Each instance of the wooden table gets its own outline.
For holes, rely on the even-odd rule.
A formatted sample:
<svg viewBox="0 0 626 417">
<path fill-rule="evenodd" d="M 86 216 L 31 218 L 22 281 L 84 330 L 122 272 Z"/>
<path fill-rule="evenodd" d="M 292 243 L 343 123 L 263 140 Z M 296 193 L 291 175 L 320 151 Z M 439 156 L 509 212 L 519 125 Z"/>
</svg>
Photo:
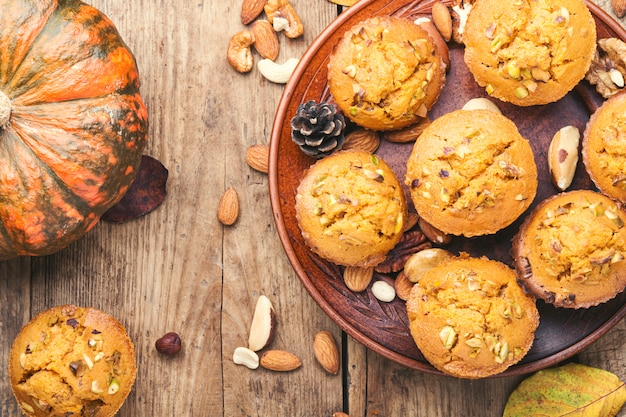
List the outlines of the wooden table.
<svg viewBox="0 0 626 417">
<path fill-rule="evenodd" d="M 122 225 L 102 223 L 81 240 L 55 255 L 38 258 L 22 258 L 0 263 L 0 370 L 0 416 L 19 416 L 18 407 L 10 391 L 6 371 L 10 346 L 19 329 L 35 314 L 51 306 L 67 303 L 96 306 L 121 319 L 135 343 L 139 370 L 135 387 L 118 415 L 122 417 L 173 416 L 330 416 L 336 411 L 346 411 L 352 416 L 499 416 L 512 389 L 521 381 L 521 377 L 468 381 L 422 373 L 402 367 L 369 350 L 347 336 L 323 313 L 304 289 L 287 260 L 276 233 L 268 193 L 268 177 L 249 168 L 243 157 L 252 144 L 268 144 L 273 118 L 283 87 L 264 80 L 256 70 L 246 75 L 238 74 L 226 63 L 226 47 L 232 34 L 244 28 L 239 19 L 240 1 L 211 1 L 91 0 L 112 19 L 136 56 L 142 80 L 142 92 L 149 110 L 151 140 L 145 152 L 163 162 L 169 170 L 168 198 L 154 213 Z M 245 345 L 256 300 L 261 293 L 271 298 L 279 321 L 272 348 L 289 350 L 302 358 L 302 367 L 292 373 L 275 373 L 261 369 L 253 370 L 232 363 L 233 349 Z M 309 44 L 342 10 L 327 0 L 292 0 L 305 25 L 304 37 L 293 41 L 281 35 L 279 62 L 302 55 Z M 575 357 L 576 361 L 609 370 L 626 380 L 626 321 L 622 320 L 616 327 Z M 314 359 L 312 344 L 314 333 L 329 329 L 340 344 L 343 364 L 340 374 L 333 377 L 324 372 Z M 239 193 L 241 215 L 233 227 L 223 227 L 216 218 L 216 208 L 222 192 L 232 185 Z M 183 353 L 169 359 L 155 352 L 154 341 L 166 331 L 177 331 L 183 339 Z M 597 0 L 609 11 L 610 0 Z"/>
</svg>

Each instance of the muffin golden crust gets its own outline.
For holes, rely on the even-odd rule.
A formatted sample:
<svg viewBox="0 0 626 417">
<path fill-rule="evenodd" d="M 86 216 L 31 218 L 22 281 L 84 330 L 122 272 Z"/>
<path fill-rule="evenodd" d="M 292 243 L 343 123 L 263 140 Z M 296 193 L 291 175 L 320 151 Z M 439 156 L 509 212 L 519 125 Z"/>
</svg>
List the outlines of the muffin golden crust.
<svg viewBox="0 0 626 417">
<path fill-rule="evenodd" d="M 374 130 L 393 130 L 408 126 L 426 115 L 439 96 L 445 84 L 445 67 L 440 52 L 428 32 L 409 20 L 385 16 L 377 16 L 365 20 L 355 25 L 345 33 L 334 48 L 330 58 L 328 69 L 328 84 L 330 92 L 338 106 L 347 117 L 360 126 Z"/>
<path fill-rule="evenodd" d="M 136 367 L 134 347 L 122 325 L 113 317 L 97 309 L 65 305 L 52 308 L 39 314 L 23 327 L 12 345 L 9 361 L 9 375 L 13 392 L 23 413 L 29 416 L 65 417 L 76 416 L 109 417 L 114 415 L 125 401 L 135 381 Z"/>
<path fill-rule="evenodd" d="M 523 358 L 531 348 L 539 321 L 539 315 L 534 298 L 524 293 L 523 289 L 517 284 L 515 272 L 502 263 L 484 258 L 459 257 L 428 270 L 413 288 L 407 303 L 407 311 L 410 324 L 410 331 L 418 347 L 424 356 L 434 367 L 447 374 L 463 378 L 482 378 L 500 373 Z"/>
<path fill-rule="evenodd" d="M 363 151 L 350 150 L 336 153 L 318 161 L 306 171 L 297 191 L 295 208 L 297 220 L 305 242 L 315 253 L 336 264 L 348 266 L 375 266 L 384 260 L 387 254 L 400 239 L 407 212 L 406 202 L 401 185 L 392 170 L 380 157 Z"/>
<path fill-rule="evenodd" d="M 513 122 L 504 116 L 489 110 L 458 110 L 435 119 L 424 131 L 416 141 L 407 165 L 406 183 L 410 188 L 411 196 L 418 214 L 427 222 L 445 233 L 469 237 L 494 233 L 515 221 L 531 204 L 536 194 L 537 184 L 537 171 L 532 150 L 527 140 L 522 137 Z"/>
<path fill-rule="evenodd" d="M 626 204 L 626 93 L 621 93 L 611 97 L 591 116 L 584 132 L 582 146 L 582 153 L 584 165 L 592 180 L 601 192 L 621 202 Z"/>
<path fill-rule="evenodd" d="M 477 0 L 473 5 L 468 17 L 463 36 L 465 47 L 465 62 L 479 85 L 485 87 L 489 94 L 504 101 L 521 106 L 539 105 L 556 101 L 563 97 L 581 81 L 589 68 L 596 49 L 596 28 L 594 19 L 583 0 L 521 0 L 517 1 Z"/>
<path fill-rule="evenodd" d="M 513 240 L 513 254 L 521 285 L 539 298 L 558 307 L 586 308 L 608 301 L 624 290 L 626 283 L 626 212 L 620 210 L 614 201 L 598 192 L 587 190 L 578 190 L 560 194 L 544 201 L 529 215 Z"/>
</svg>

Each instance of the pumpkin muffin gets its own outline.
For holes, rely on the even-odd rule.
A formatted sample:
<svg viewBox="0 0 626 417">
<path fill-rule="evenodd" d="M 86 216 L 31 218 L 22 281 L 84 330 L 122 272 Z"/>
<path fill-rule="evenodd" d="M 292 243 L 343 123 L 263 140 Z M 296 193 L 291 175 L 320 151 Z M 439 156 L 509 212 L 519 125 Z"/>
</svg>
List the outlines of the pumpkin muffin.
<svg viewBox="0 0 626 417">
<path fill-rule="evenodd" d="M 625 204 L 626 201 L 626 93 L 620 93 L 609 98 L 590 118 L 583 135 L 582 150 L 583 162 L 592 180 L 601 192 Z"/>
<path fill-rule="evenodd" d="M 502 372 L 522 359 L 531 348 L 539 321 L 539 315 L 534 298 L 526 294 L 516 281 L 516 272 L 500 262 L 483 258 L 473 258 L 462 256 L 441 264 L 425 272 L 412 290 L 406 305 L 412 337 L 425 358 L 436 368 L 445 373 L 456 377 L 475 379 L 491 376 Z"/>
<path fill-rule="evenodd" d="M 545 200 L 529 215 L 513 240 L 513 255 L 521 284 L 534 295 L 558 307 L 583 308 L 594 306 L 612 299 L 626 287 L 626 229 L 626 212 L 620 210 L 614 201 L 598 192 L 587 190 L 578 190 L 559 194 Z"/>
<path fill-rule="evenodd" d="M 596 28 L 594 19 L 583 0 L 525 0 L 513 1 L 491 0 L 477 0 L 473 5 L 468 17 L 463 36 L 465 47 L 464 60 L 479 85 L 485 87 L 488 94 L 501 100 L 521 106 L 541 105 L 556 101 L 563 97 L 581 81 L 589 68 L 596 49 Z"/>
<path fill-rule="evenodd" d="M 445 233 L 469 237 L 492 234 L 511 224 L 528 208 L 536 195 L 537 183 L 537 171 L 532 150 L 527 140 L 522 137 L 513 122 L 504 116 L 490 110 L 457 110 L 435 119 L 417 139 L 407 163 L 406 185 L 410 188 L 411 197 L 418 213 L 425 221 Z"/>
<path fill-rule="evenodd" d="M 39 314 L 23 327 L 12 345 L 9 361 L 9 374 L 12 389 L 22 411 L 29 416 L 46 416 L 55 417 L 80 416 L 109 417 L 114 415 L 125 401 L 135 381 L 136 367 L 134 347 L 123 326 L 113 317 L 97 309 L 64 305 L 52 308 Z"/>
<path fill-rule="evenodd" d="M 403 128 L 414 123 L 424 117 L 436 101 L 444 86 L 446 72 L 441 53 L 427 31 L 410 21 L 404 19 L 386 16 L 377 16 L 365 20 L 355 25 L 346 32 L 335 46 L 331 54 L 328 69 L 328 84 L 330 92 L 338 106 L 346 116 L 359 126 L 374 130 L 391 130 Z"/>
<path fill-rule="evenodd" d="M 400 239 L 407 214 L 407 206 L 402 187 L 391 168 L 378 156 L 363 151 L 348 150 L 335 153 L 318 161 L 306 171 L 297 190 L 295 209 L 297 220 L 306 244 L 318 255 L 338 265 L 367 267 L 379 264 Z"/>
</svg>

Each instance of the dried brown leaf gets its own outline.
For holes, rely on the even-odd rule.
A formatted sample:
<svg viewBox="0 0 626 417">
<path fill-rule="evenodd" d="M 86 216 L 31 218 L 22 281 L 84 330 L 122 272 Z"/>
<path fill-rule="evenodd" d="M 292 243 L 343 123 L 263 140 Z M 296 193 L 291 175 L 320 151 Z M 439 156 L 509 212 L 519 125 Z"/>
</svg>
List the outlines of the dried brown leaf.
<svg viewBox="0 0 626 417">
<path fill-rule="evenodd" d="M 161 162 L 147 155 L 143 155 L 137 175 L 133 183 L 124 196 L 119 202 L 104 213 L 101 219 L 105 221 L 118 223 L 130 221 L 148 213 L 156 209 L 163 201 L 166 195 L 166 186 L 168 175 L 168 171 Z"/>
</svg>

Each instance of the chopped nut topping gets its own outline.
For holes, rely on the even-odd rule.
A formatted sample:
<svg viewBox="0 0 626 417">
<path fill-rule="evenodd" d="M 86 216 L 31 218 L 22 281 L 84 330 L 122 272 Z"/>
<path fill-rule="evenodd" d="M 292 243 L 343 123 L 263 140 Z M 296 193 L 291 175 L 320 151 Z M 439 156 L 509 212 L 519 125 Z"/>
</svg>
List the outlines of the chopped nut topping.
<svg viewBox="0 0 626 417">
<path fill-rule="evenodd" d="M 441 329 L 439 335 L 440 339 L 446 349 L 451 350 L 457 340 L 457 336 L 456 332 L 452 326 L 446 326 Z"/>
</svg>

